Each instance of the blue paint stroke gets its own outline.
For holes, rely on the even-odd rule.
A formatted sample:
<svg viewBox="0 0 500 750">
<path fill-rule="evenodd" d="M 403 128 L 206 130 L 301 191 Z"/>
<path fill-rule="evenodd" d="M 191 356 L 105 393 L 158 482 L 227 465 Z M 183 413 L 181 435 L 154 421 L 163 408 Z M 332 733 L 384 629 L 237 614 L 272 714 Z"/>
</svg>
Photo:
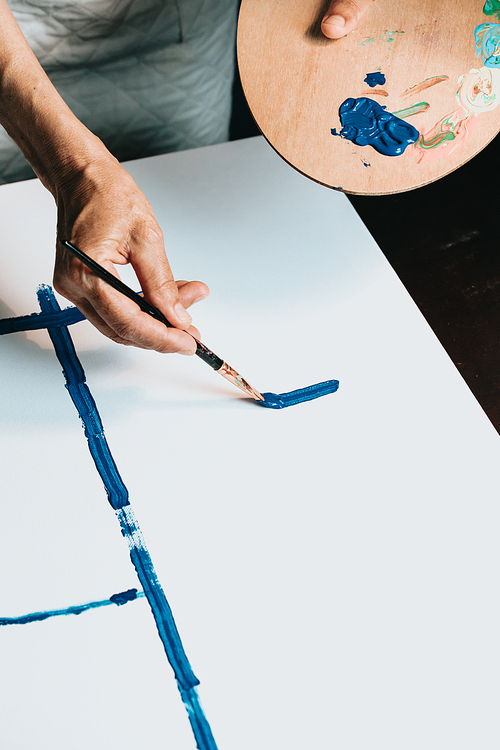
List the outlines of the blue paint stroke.
<svg viewBox="0 0 500 750">
<path fill-rule="evenodd" d="M 85 380 L 85 375 L 67 327 L 49 327 L 48 332 L 53 344 L 57 358 L 62 366 L 67 388 L 82 421 L 90 452 L 103 482 L 110 503 L 119 521 L 122 533 L 129 547 L 130 557 L 150 606 L 169 662 L 174 672 L 180 694 L 187 711 L 196 742 L 199 750 L 218 750 L 209 724 L 200 705 L 196 689 L 199 682 L 192 670 L 184 649 L 169 605 L 157 576 L 143 536 L 128 499 L 128 491 L 120 476 L 106 440 L 97 407 Z M 36 292 L 42 312 L 52 312 L 61 310 L 51 287 L 42 284 Z"/>
<path fill-rule="evenodd" d="M 52 617 L 71 615 L 79 615 L 84 612 L 89 610 L 111 605 L 121 606 L 129 602 L 145 596 L 144 592 L 139 592 L 134 588 L 113 595 L 107 599 L 69 607 L 64 609 L 52 610 L 32 613 L 17 617 L 0 617 L 0 626 L 11 625 L 23 625 L 46 620 Z"/>
<path fill-rule="evenodd" d="M 380 72 L 376 72 L 372 73 L 368 73 L 364 81 L 369 86 L 372 88 L 376 87 L 378 85 L 382 85 L 386 83 L 386 78 L 384 74 Z"/>
<path fill-rule="evenodd" d="M 286 393 L 277 394 L 273 393 L 261 393 L 265 400 L 259 403 L 265 407 L 275 409 L 280 409 L 315 399 L 328 394 L 336 392 L 339 387 L 339 380 L 330 380 Z"/>
<path fill-rule="evenodd" d="M 81 321 L 85 320 L 85 316 L 75 307 L 69 307 L 65 309 L 46 313 L 42 312 L 24 316 L 0 320 L 0 335 L 17 332 L 44 329 L 50 327 L 68 326 Z"/>
<path fill-rule="evenodd" d="M 474 33 L 475 39 L 475 53 L 477 57 L 482 56 L 485 67 L 494 68 L 500 66 L 500 24 L 484 23 L 477 26 Z"/>
<path fill-rule="evenodd" d="M 400 119 L 388 111 L 376 101 L 365 97 L 357 98 L 347 98 L 340 106 L 339 113 L 342 125 L 342 129 L 339 134 L 335 129 L 331 130 L 332 135 L 338 135 L 360 146 L 370 145 L 381 154 L 389 156 L 397 156 L 402 154 L 408 146 L 418 139 L 419 133 L 412 125 Z"/>
</svg>

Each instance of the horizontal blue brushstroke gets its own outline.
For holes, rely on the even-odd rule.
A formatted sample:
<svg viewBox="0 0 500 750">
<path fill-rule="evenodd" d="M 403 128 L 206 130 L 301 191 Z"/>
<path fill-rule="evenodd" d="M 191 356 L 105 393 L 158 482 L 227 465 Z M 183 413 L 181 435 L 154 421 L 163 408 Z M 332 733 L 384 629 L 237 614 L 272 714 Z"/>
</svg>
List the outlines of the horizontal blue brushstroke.
<svg viewBox="0 0 500 750">
<path fill-rule="evenodd" d="M 198 750 L 218 750 L 208 722 L 200 705 L 196 690 L 199 681 L 194 674 L 184 650 L 171 610 L 155 571 L 142 534 L 129 502 L 128 491 L 121 478 L 104 435 L 103 426 L 94 400 L 85 380 L 85 374 L 77 355 L 67 327 L 49 327 L 48 331 L 58 359 L 62 366 L 67 388 L 81 418 L 90 451 L 103 482 L 110 502 L 119 520 L 121 531 L 128 544 L 131 559 L 153 614 L 161 641 L 173 670 L 182 699 L 186 707 Z M 42 285 L 36 292 L 42 312 L 53 312 L 61 309 L 50 286 Z"/>
<path fill-rule="evenodd" d="M 258 403 L 265 407 L 276 409 L 280 409 L 315 399 L 328 394 L 336 392 L 339 387 L 339 380 L 330 380 L 289 392 L 279 394 L 273 393 L 261 393 L 265 400 Z"/>
<path fill-rule="evenodd" d="M 69 307 L 65 309 L 49 312 L 34 313 L 30 315 L 4 319 L 0 321 L 0 335 L 5 334 L 18 332 L 44 329 L 49 327 L 67 326 L 85 320 L 85 316 L 75 307 Z"/>
<path fill-rule="evenodd" d="M 121 606 L 129 602 L 145 596 L 144 592 L 139 592 L 134 588 L 126 591 L 115 594 L 104 600 L 91 602 L 62 609 L 39 612 L 32 613 L 17 617 L 0 617 L 0 626 L 11 625 L 23 625 L 46 620 L 52 617 L 71 615 L 79 615 L 84 612 L 89 610 L 112 605 Z"/>
</svg>

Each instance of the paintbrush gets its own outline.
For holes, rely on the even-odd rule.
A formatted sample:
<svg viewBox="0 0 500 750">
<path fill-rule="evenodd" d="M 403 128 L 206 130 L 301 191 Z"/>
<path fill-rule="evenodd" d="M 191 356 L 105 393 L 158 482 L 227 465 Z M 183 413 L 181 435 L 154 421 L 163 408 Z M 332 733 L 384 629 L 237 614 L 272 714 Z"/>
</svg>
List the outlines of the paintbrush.
<svg viewBox="0 0 500 750">
<path fill-rule="evenodd" d="M 154 306 L 95 261 L 68 241 L 64 240 L 61 244 L 91 270 L 115 289 L 123 294 L 133 301 L 145 312 L 168 327 L 173 327 L 163 314 Z M 264 397 L 256 390 L 235 370 L 191 334 L 197 345 L 195 354 L 231 383 L 258 401 L 264 401 Z"/>
</svg>

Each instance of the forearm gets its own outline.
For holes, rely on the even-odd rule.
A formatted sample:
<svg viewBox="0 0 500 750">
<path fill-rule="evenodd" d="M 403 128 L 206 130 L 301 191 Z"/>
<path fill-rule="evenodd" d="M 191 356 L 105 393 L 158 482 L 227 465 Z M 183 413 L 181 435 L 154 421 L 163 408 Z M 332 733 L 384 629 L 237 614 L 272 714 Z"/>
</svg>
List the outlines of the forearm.
<svg viewBox="0 0 500 750">
<path fill-rule="evenodd" d="M 208 288 L 200 282 L 175 282 L 165 252 L 162 233 L 149 203 L 130 175 L 100 141 L 72 113 L 49 80 L 26 41 L 5 0 L 0 0 L 0 122 L 21 149 L 42 182 L 53 193 L 58 209 L 57 238 L 70 240 L 117 276 L 116 265 L 132 264 L 146 297 L 159 308 L 174 327 L 168 328 L 145 313 L 102 281 L 66 251 L 61 242 L 57 243 L 54 285 L 57 291 L 76 304 L 100 331 L 115 341 L 164 352 L 194 354 L 196 347 L 194 336 L 199 337 L 198 329 L 190 328 L 191 317 L 185 308 L 208 294 Z"/>
<path fill-rule="evenodd" d="M 60 185 L 83 171 L 104 149 L 103 144 L 74 115 L 55 89 L 31 50 L 5 0 L 0 0 L 0 122 L 19 147 L 45 186 L 56 196 Z"/>
</svg>

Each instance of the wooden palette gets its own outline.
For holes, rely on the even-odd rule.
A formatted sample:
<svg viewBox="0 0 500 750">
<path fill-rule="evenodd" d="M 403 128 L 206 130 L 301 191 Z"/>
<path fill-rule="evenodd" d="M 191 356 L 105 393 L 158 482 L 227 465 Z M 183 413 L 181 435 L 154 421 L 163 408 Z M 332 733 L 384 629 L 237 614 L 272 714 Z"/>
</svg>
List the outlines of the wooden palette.
<svg viewBox="0 0 500 750">
<path fill-rule="evenodd" d="M 321 34 L 320 23 L 329 3 L 322 0 L 242 0 L 238 31 L 238 58 L 243 88 L 253 115 L 264 136 L 280 155 L 293 167 L 318 182 L 354 194 L 388 194 L 412 189 L 429 183 L 451 172 L 474 156 L 494 138 L 500 128 L 500 68 L 484 67 L 484 60 L 475 54 L 474 31 L 479 24 L 498 22 L 498 17 L 483 14 L 484 0 L 379 0 L 372 5 L 355 30 L 340 40 L 328 40 Z M 344 138 L 332 135 L 332 129 L 341 130 L 339 107 L 344 100 L 363 96 L 373 99 L 393 114 L 422 102 L 429 107 L 414 115 L 398 115 L 419 130 L 422 138 L 399 156 L 384 156 L 370 146 L 359 146 Z M 363 80 L 377 70 L 385 75 L 386 83 L 371 89 Z"/>
</svg>

